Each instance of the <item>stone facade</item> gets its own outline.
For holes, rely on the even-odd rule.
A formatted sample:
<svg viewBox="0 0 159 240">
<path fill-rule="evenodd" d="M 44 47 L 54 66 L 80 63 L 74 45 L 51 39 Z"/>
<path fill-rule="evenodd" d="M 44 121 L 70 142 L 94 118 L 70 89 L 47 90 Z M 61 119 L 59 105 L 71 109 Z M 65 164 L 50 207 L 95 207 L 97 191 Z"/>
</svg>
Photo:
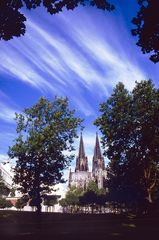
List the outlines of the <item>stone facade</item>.
<svg viewBox="0 0 159 240">
<path fill-rule="evenodd" d="M 0 163 L 0 175 L 3 179 L 6 186 L 10 189 L 12 188 L 13 180 L 13 171 L 11 167 L 11 166 L 8 161 L 4 161 Z"/>
<path fill-rule="evenodd" d="M 76 161 L 76 165 L 75 172 L 71 172 L 71 170 L 70 169 L 69 178 L 69 187 L 76 186 L 76 187 L 80 187 L 84 189 L 86 189 L 88 184 L 91 180 L 94 180 L 97 184 L 99 189 L 103 188 L 104 187 L 104 183 L 107 176 L 107 173 L 105 167 L 104 158 L 102 155 L 99 142 L 98 136 L 96 133 L 96 140 L 94 150 L 94 154 L 92 162 L 92 171 L 89 171 L 88 166 L 88 160 L 85 154 L 84 144 L 83 141 L 83 137 L 81 133 L 80 141 L 78 158 L 77 156 Z"/>
</svg>

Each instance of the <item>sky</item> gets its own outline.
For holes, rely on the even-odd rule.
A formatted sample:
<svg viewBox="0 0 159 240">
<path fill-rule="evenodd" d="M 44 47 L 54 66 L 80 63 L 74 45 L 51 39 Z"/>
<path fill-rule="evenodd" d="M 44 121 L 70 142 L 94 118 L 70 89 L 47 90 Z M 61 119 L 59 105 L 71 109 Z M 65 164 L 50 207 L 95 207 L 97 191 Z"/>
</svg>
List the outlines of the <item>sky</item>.
<svg viewBox="0 0 159 240">
<path fill-rule="evenodd" d="M 124 83 L 127 89 L 131 91 L 137 81 L 152 79 L 156 87 L 159 87 L 158 79 L 159 73 L 159 67 L 150 61 L 148 55 L 143 55 L 139 47 L 136 46 L 136 38 L 132 37 L 130 30 L 132 26 L 131 21 L 136 12 L 137 8 L 133 0 L 121 0 L 120 5 L 116 3 L 116 10 L 110 13 L 91 7 L 79 7 L 72 11 L 68 11 L 64 10 L 62 13 L 52 16 L 47 13 L 45 9 L 40 8 L 30 11 L 23 10 L 27 16 L 26 29 L 26 34 L 22 37 L 13 39 L 9 41 L 0 41 L 0 161 L 7 159 L 8 146 L 12 145 L 16 136 L 15 112 L 21 113 L 25 107 L 29 107 L 35 104 L 41 96 L 47 97 L 51 100 L 56 96 L 69 98 L 70 107 L 76 109 L 76 115 L 84 119 L 84 124 L 85 128 L 83 134 L 86 155 L 88 156 L 90 169 L 95 141 L 96 130 L 100 134 L 99 130 L 93 125 L 94 120 L 99 116 L 99 104 L 107 99 L 111 94 L 116 84 L 120 81 Z M 78 150 L 79 139 L 75 140 L 76 154 Z M 75 161 L 72 162 L 72 170 L 74 170 Z"/>
</svg>

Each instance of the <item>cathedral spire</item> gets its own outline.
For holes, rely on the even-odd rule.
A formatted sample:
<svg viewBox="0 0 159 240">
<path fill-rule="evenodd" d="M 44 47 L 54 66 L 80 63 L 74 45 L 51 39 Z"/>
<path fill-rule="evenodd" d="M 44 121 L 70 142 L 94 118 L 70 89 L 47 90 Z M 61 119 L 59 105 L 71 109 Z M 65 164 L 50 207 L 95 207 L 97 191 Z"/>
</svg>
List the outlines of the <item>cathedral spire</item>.
<svg viewBox="0 0 159 240">
<path fill-rule="evenodd" d="M 81 134 L 79 148 L 79 152 L 78 156 L 76 160 L 76 166 L 75 171 L 88 171 L 88 161 L 86 156 L 85 155 L 84 145 L 83 140 L 82 131 Z"/>
<path fill-rule="evenodd" d="M 94 158 L 97 159 L 101 159 L 102 157 L 100 146 L 98 137 L 98 133 L 96 131 L 96 141 L 94 151 Z"/>
<path fill-rule="evenodd" d="M 104 159 L 102 155 L 100 146 L 98 137 L 98 133 L 96 133 L 96 139 L 94 151 L 93 162 L 92 171 L 94 172 L 98 169 L 102 169 L 104 170 L 105 168 Z"/>
<path fill-rule="evenodd" d="M 79 158 L 84 158 L 85 157 L 85 153 L 83 140 L 82 131 L 81 134 L 80 140 L 79 151 Z"/>
</svg>

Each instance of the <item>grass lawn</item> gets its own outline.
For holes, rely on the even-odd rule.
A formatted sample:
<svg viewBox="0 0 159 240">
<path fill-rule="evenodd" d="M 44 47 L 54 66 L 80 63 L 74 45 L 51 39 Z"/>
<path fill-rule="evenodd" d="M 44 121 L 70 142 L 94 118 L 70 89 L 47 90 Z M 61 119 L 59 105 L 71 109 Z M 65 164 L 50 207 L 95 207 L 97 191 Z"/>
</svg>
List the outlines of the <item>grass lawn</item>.
<svg viewBox="0 0 159 240">
<path fill-rule="evenodd" d="M 0 240 L 7 239 L 18 240 L 20 239 L 25 240 L 67 240 L 65 239 L 74 240 L 92 240 L 99 239 L 108 240 L 117 239 L 136 240 L 140 239 L 143 240 L 148 239 L 150 240 L 159 239 L 159 217 L 153 217 L 149 218 L 143 217 L 139 217 L 116 215 L 109 214 L 103 215 L 90 215 L 92 214 L 84 215 L 58 214 L 59 213 L 42 213 L 41 218 L 37 218 L 36 213 L 32 212 L 24 212 L 4 211 L 0 211 Z"/>
</svg>

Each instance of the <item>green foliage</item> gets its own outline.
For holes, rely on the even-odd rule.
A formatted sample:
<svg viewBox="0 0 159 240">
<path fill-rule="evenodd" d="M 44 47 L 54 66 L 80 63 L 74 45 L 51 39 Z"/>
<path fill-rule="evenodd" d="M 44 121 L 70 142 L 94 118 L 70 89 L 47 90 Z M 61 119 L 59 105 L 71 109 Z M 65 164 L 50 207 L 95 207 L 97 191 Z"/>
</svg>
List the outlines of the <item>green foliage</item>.
<svg viewBox="0 0 159 240">
<path fill-rule="evenodd" d="M 93 212 L 93 208 L 96 207 L 97 209 L 98 205 L 100 206 L 104 206 L 106 202 L 106 193 L 104 189 L 98 189 L 98 187 L 95 181 L 94 182 L 93 180 L 89 182 L 88 185 L 87 189 L 84 193 L 80 198 L 79 201 L 82 206 L 90 206 L 92 208 L 92 212 Z"/>
<path fill-rule="evenodd" d="M 74 212 L 78 212 L 78 210 L 80 203 L 80 198 L 83 194 L 83 189 L 79 188 L 77 188 L 74 186 L 75 187 L 71 187 L 67 192 L 65 198 L 61 199 L 59 202 L 59 204 L 63 207 L 64 211 L 65 212 L 69 212 L 73 213 Z"/>
<path fill-rule="evenodd" d="M 97 201 L 97 195 L 94 191 L 90 190 L 86 191 L 80 198 L 80 204 L 84 206 L 91 205 L 95 205 Z"/>
<path fill-rule="evenodd" d="M 79 198 L 83 193 L 83 189 L 74 187 L 71 187 L 66 194 L 66 195 L 65 199 L 68 206 L 72 205 L 75 206 L 73 205 L 78 205 L 79 203 Z"/>
<path fill-rule="evenodd" d="M 25 205 L 26 207 L 28 200 L 29 202 L 29 197 L 27 195 L 23 195 L 22 197 L 18 199 L 15 205 L 15 207 L 18 209 L 22 209 Z"/>
<path fill-rule="evenodd" d="M 59 200 L 59 204 L 63 207 L 67 207 L 68 206 L 67 202 L 65 198 L 61 198 L 63 199 Z"/>
<path fill-rule="evenodd" d="M 105 190 L 103 189 L 98 189 L 98 188 L 97 184 L 93 181 L 90 181 L 88 185 L 87 190 L 84 191 L 84 190 L 80 188 L 72 187 L 67 191 L 65 198 L 61 199 L 59 202 L 59 203 L 62 207 L 66 208 L 66 212 L 76 212 L 80 211 L 81 212 L 85 211 L 85 207 L 92 207 L 92 213 L 95 206 L 98 209 L 99 206 L 105 206 L 106 199 Z"/>
<path fill-rule="evenodd" d="M 140 83 L 136 83 L 134 90 L 130 93 L 126 90 L 123 84 L 119 83 L 115 88 L 112 95 L 108 100 L 101 104 L 100 113 L 101 111 L 101 116 L 97 119 L 95 123 L 100 129 L 103 135 L 102 140 L 103 146 L 105 149 L 105 155 L 107 155 L 110 160 L 108 171 L 108 177 L 107 186 L 109 190 L 109 201 L 113 201 L 114 203 L 122 205 L 123 203 L 129 207 L 145 204 L 146 198 L 149 203 L 154 201 L 157 195 L 159 183 L 159 135 L 159 91 L 155 88 L 150 80 L 148 81 L 141 81 Z"/>
<path fill-rule="evenodd" d="M 13 206 L 11 202 L 12 201 L 7 200 L 4 198 L 0 198 L 0 208 L 9 208 Z"/>
<path fill-rule="evenodd" d="M 4 181 L 0 175 L 0 197 L 3 196 L 8 196 L 9 192 L 10 194 L 10 189 L 5 185 Z"/>
<path fill-rule="evenodd" d="M 87 187 L 87 191 L 91 191 L 97 194 L 98 194 L 99 190 L 97 185 L 95 181 L 93 181 L 93 180 L 89 182 Z"/>
<path fill-rule="evenodd" d="M 46 195 L 44 196 L 44 200 L 43 204 L 47 206 L 54 206 L 56 203 L 57 205 L 58 199 L 60 196 L 54 195 Z"/>
<path fill-rule="evenodd" d="M 71 152 L 73 149 L 73 139 L 78 136 L 76 132 L 81 123 L 81 119 L 74 116 L 76 111 L 69 109 L 68 100 L 67 98 L 55 98 L 53 102 L 51 102 L 44 98 L 40 98 L 37 104 L 32 107 L 25 109 L 23 114 L 16 114 L 17 128 L 17 133 L 18 135 L 13 146 L 9 148 L 9 153 L 10 158 L 17 158 L 15 169 L 14 183 L 20 186 L 19 188 L 23 194 L 28 193 L 38 208 L 40 208 L 42 194 L 49 193 L 54 185 L 60 182 L 64 182 L 63 175 L 63 170 L 67 167 L 74 156 L 64 154 L 64 152 Z"/>
</svg>

